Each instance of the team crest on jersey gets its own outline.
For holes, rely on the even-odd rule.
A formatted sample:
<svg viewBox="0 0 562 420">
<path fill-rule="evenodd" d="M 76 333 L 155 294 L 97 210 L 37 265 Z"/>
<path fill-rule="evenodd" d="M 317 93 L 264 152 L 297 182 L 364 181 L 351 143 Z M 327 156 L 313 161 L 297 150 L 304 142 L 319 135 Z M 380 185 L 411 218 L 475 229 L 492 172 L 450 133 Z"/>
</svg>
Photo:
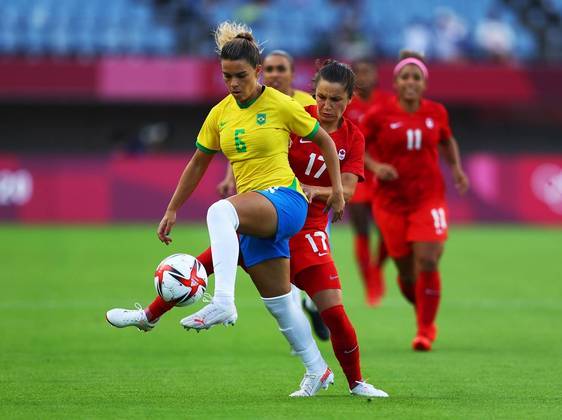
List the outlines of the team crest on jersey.
<svg viewBox="0 0 562 420">
<path fill-rule="evenodd" d="M 425 122 L 426 122 L 426 124 L 427 128 L 432 129 L 434 126 L 434 122 L 432 118 L 428 117 Z"/>
<path fill-rule="evenodd" d="M 261 126 L 262 124 L 263 126 L 266 122 L 266 114 L 264 113 L 258 113 L 256 116 L 256 123 Z"/>
<path fill-rule="evenodd" d="M 344 149 L 340 149 L 338 152 L 338 156 L 339 160 L 344 160 L 346 156 L 346 150 Z"/>
</svg>

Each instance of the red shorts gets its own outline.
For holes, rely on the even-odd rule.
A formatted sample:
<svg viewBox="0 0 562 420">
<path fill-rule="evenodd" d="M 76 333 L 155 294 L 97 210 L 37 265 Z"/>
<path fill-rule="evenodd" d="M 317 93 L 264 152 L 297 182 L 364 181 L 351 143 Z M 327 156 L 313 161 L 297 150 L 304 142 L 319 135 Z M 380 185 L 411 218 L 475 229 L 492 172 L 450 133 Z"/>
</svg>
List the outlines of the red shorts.
<svg viewBox="0 0 562 420">
<path fill-rule="evenodd" d="M 354 194 L 348 203 L 355 204 L 368 203 L 370 204 L 373 198 L 373 192 L 374 188 L 373 184 L 371 180 L 365 179 L 365 182 L 357 183 L 356 188 Z"/>
<path fill-rule="evenodd" d="M 341 289 L 341 285 L 335 264 L 331 260 L 331 262 L 320 265 L 311 266 L 293 276 L 291 282 L 300 289 L 305 291 L 311 298 L 317 293 L 324 290 L 335 289 Z"/>
<path fill-rule="evenodd" d="M 411 254 L 411 242 L 442 242 L 447 239 L 448 223 L 448 211 L 444 201 L 434 201 L 426 203 L 415 210 L 410 212 L 392 212 L 373 205 L 373 215 L 377 221 L 378 226 L 388 250 L 390 256 L 396 258 L 402 257 Z"/>
<path fill-rule="evenodd" d="M 333 262 L 330 249 L 329 237 L 325 229 L 303 229 L 290 239 L 289 244 L 291 257 L 290 262 L 290 266 L 291 278 L 300 272 L 309 267 Z"/>
</svg>

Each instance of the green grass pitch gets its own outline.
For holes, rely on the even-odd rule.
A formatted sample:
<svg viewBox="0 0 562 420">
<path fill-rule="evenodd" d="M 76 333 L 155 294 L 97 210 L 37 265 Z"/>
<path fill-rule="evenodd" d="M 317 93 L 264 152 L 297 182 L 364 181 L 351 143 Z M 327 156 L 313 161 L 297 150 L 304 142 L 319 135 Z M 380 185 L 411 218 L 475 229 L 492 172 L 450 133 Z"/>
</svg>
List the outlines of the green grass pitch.
<svg viewBox="0 0 562 420">
<path fill-rule="evenodd" d="M 152 273 L 161 258 L 178 251 L 196 254 L 209 243 L 203 226 L 177 226 L 172 244 L 165 248 L 155 237 L 156 226 L 4 226 L 0 226 L 1 293 L 0 298 L 0 418 L 325 418 L 562 418 L 562 230 L 514 227 L 453 227 L 442 264 L 443 300 L 438 322 L 440 331 L 433 353 L 421 354 L 409 350 L 414 331 L 413 311 L 399 294 L 392 265 L 386 267 L 387 294 L 380 308 L 366 308 L 352 254 L 352 236 L 345 224 L 333 229 L 334 252 L 343 282 L 345 304 L 359 336 L 364 375 L 377 386 L 387 391 L 391 398 L 369 402 L 349 396 L 345 380 L 328 342 L 319 346 L 336 375 L 336 385 L 312 399 L 292 400 L 287 395 L 297 388 L 304 370 L 293 356 L 248 278 L 241 273 L 237 285 L 238 324 L 231 328 L 218 327 L 202 333 L 186 332 L 179 326 L 179 320 L 203 304 L 172 310 L 151 333 L 141 333 L 132 328 L 118 330 L 105 323 L 105 311 L 114 307 L 131 307 L 135 301 L 146 305 L 154 295 Z"/>
</svg>

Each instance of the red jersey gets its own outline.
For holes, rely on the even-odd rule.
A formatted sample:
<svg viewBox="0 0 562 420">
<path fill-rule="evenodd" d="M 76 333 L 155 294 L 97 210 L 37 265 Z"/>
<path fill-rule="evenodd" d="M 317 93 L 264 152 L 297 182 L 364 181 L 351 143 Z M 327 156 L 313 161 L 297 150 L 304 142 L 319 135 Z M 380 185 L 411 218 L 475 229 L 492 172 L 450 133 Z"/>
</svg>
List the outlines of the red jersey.
<svg viewBox="0 0 562 420">
<path fill-rule="evenodd" d="M 289 162 L 291 167 L 299 180 L 304 184 L 315 186 L 331 186 L 329 175 L 320 148 L 310 140 L 293 136 L 289 150 Z M 334 132 L 330 134 L 335 143 L 340 161 L 340 172 L 356 174 L 361 182 L 364 178 L 364 158 L 365 142 L 364 137 L 359 128 L 344 117 L 341 126 Z M 324 229 L 328 222 L 328 215 L 324 213 L 325 203 L 314 200 L 310 203 L 306 222 L 303 229 Z M 316 117 L 317 109 L 308 109 L 312 116 Z"/>
<path fill-rule="evenodd" d="M 348 105 L 345 112 L 344 111 L 344 116 L 350 120 L 355 124 L 359 126 L 361 122 L 362 118 L 371 107 L 378 104 L 382 104 L 392 97 L 393 95 L 385 91 L 382 91 L 378 89 L 374 89 L 368 99 L 364 100 L 360 97 L 358 95 L 354 95 L 352 99 Z"/>
<path fill-rule="evenodd" d="M 392 97 L 392 94 L 375 88 L 367 100 L 363 100 L 362 98 L 355 94 L 344 112 L 344 116 L 359 127 L 361 127 L 361 121 L 368 110 L 375 106 L 381 106 Z M 369 198 L 371 195 L 373 174 L 369 171 L 365 171 L 365 177 L 367 182 L 363 185 L 358 185 L 354 198 L 354 200 L 359 193 L 365 195 L 368 191 L 362 191 L 363 189 L 368 190 Z"/>
<path fill-rule="evenodd" d="M 374 107 L 364 116 L 361 127 L 366 139 L 368 153 L 377 161 L 393 165 L 398 173 L 398 179 L 391 181 L 378 180 L 375 192 L 375 204 L 391 211 L 411 211 L 428 200 L 437 199 L 444 199 L 444 181 L 439 167 L 438 142 L 449 141 L 452 135 L 446 109 L 439 103 L 423 99 L 418 110 L 411 114 L 403 110 L 399 105 L 398 98 L 394 97 L 381 107 Z"/>
</svg>

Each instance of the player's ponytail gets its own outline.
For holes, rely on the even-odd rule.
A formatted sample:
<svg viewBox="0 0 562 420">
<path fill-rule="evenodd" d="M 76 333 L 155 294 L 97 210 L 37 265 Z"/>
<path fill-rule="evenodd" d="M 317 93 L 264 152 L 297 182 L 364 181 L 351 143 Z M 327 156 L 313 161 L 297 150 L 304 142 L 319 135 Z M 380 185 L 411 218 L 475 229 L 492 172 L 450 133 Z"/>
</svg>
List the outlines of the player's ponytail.
<svg viewBox="0 0 562 420">
<path fill-rule="evenodd" d="M 251 28 L 244 24 L 226 21 L 220 24 L 215 31 L 214 34 L 217 51 L 221 59 L 230 60 L 237 60 L 244 59 L 255 68 L 260 64 L 260 55 L 261 51 L 259 45 L 253 37 Z"/>
<path fill-rule="evenodd" d="M 313 87 L 315 91 L 320 80 L 325 80 L 332 83 L 338 83 L 343 86 L 350 99 L 352 97 L 355 85 L 355 75 L 351 68 L 346 64 L 335 60 L 329 59 L 324 61 L 313 78 Z"/>
</svg>

